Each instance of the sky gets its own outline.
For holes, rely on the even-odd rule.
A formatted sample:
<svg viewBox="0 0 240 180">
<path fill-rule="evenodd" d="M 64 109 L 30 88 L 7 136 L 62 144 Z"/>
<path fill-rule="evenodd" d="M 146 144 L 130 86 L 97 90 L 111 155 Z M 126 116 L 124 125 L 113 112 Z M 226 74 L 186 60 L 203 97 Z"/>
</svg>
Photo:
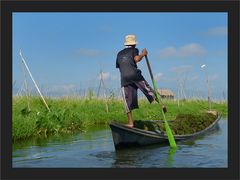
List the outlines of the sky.
<svg viewBox="0 0 240 180">
<path fill-rule="evenodd" d="M 105 88 L 114 89 L 120 89 L 120 75 L 119 71 L 115 66 L 117 53 L 124 48 L 124 39 L 127 34 L 135 34 L 138 42 L 137 48 L 141 52 L 144 47 L 148 52 L 148 56 L 158 88 L 164 88 L 171 89 L 176 95 L 182 81 L 186 96 L 198 96 L 207 97 L 207 88 L 206 77 L 208 77 L 213 97 L 219 98 L 227 94 L 227 13 L 208 13 L 204 12 L 200 13 L 160 13 L 87 13 L 83 12 L 75 13 L 22 13 L 13 13 L 13 93 L 21 92 L 24 87 L 24 79 L 26 79 L 28 86 L 34 90 L 32 81 L 26 71 L 23 67 L 19 53 L 20 49 L 33 76 L 36 82 L 43 91 L 50 94 L 67 93 L 76 93 L 78 89 L 98 89 L 100 83 L 99 74 L 102 69 Z M 138 67 L 147 81 L 152 84 L 145 60 L 145 59 L 138 63 Z M 204 63 L 206 66 L 201 68 Z"/>
</svg>

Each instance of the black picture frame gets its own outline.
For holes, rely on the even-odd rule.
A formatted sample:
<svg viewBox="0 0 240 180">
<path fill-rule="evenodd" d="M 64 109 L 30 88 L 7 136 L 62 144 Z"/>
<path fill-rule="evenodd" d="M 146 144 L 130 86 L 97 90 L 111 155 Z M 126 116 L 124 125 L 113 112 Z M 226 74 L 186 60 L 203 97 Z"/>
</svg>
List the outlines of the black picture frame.
<svg viewBox="0 0 240 180">
<path fill-rule="evenodd" d="M 134 0 L 128 1 L 94 1 L 90 0 L 82 1 L 78 0 L 66 1 L 42 1 L 27 0 L 23 1 L 1 1 L 1 93 L 0 99 L 1 105 L 1 144 L 0 148 L 1 156 L 1 178 L 6 179 L 149 179 L 239 179 L 239 139 L 240 135 L 239 130 L 239 116 L 240 112 L 239 101 L 239 91 L 240 93 L 239 84 L 240 78 L 239 47 L 239 8 L 240 6 L 239 1 L 218 1 L 214 0 L 210 1 L 187 0 L 185 1 L 171 0 L 165 1 L 161 0 L 139 1 Z M 228 168 L 136 168 L 12 168 L 12 141 L 11 137 L 12 103 L 12 13 L 15 12 L 224 12 L 228 13 Z"/>
</svg>

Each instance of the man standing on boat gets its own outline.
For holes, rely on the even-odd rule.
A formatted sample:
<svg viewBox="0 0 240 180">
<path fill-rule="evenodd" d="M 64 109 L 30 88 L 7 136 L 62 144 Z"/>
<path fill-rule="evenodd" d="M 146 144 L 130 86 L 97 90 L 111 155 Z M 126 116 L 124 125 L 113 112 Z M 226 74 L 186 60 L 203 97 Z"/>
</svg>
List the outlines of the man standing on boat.
<svg viewBox="0 0 240 180">
<path fill-rule="evenodd" d="M 146 48 L 144 48 L 139 56 L 139 51 L 136 47 L 136 43 L 137 44 L 135 35 L 127 35 L 125 38 L 125 48 L 118 53 L 117 55 L 116 64 L 116 68 L 119 68 L 121 76 L 121 88 L 124 102 L 125 108 L 128 118 L 128 122 L 127 126 L 129 127 L 133 127 L 133 123 L 132 112 L 130 112 L 134 109 L 139 108 L 138 104 L 138 100 L 137 93 L 138 88 L 142 91 L 147 98 L 150 103 L 157 99 L 154 91 L 149 85 L 147 81 L 145 80 L 137 66 L 137 63 L 141 61 L 144 56 L 148 54 Z M 165 106 L 164 105 L 163 109 L 165 113 L 167 110 Z"/>
</svg>

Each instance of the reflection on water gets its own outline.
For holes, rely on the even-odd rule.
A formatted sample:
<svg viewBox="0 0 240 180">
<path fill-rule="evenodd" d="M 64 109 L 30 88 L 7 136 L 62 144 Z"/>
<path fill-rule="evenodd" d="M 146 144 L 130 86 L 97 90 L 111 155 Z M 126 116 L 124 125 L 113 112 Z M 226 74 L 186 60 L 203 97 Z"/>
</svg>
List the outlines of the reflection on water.
<svg viewBox="0 0 240 180">
<path fill-rule="evenodd" d="M 169 148 L 168 154 L 167 158 L 168 156 L 167 161 L 168 167 L 173 167 L 174 157 L 175 153 L 176 155 L 177 148 Z"/>
<path fill-rule="evenodd" d="M 227 167 L 227 120 L 220 120 L 218 129 L 208 134 L 193 140 L 178 142 L 177 145 L 177 149 L 173 149 L 168 146 L 156 145 L 125 149 L 115 151 L 111 132 L 108 126 L 95 127 L 90 129 L 85 133 L 81 133 L 73 135 L 63 136 L 56 136 L 44 139 L 34 139 L 20 143 L 13 144 L 13 167 L 83 167 L 102 167 L 109 168 L 142 167 L 146 168 L 151 167 Z"/>
</svg>

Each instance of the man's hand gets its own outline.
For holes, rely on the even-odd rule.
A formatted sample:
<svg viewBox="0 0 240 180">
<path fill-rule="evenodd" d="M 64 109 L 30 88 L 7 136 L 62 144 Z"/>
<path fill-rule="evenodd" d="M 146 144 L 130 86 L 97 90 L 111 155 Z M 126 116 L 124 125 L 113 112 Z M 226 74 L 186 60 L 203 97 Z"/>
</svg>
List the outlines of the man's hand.
<svg viewBox="0 0 240 180">
<path fill-rule="evenodd" d="M 142 56 L 144 56 L 148 54 L 147 50 L 146 49 L 145 47 L 142 51 Z"/>
<path fill-rule="evenodd" d="M 134 60 L 136 63 L 142 60 L 143 56 L 144 58 L 146 54 L 147 56 L 148 53 L 145 47 L 142 51 L 143 52 L 139 55 L 134 57 Z"/>
<path fill-rule="evenodd" d="M 163 112 L 166 113 L 167 111 L 167 110 L 166 106 L 162 106 Z"/>
</svg>

